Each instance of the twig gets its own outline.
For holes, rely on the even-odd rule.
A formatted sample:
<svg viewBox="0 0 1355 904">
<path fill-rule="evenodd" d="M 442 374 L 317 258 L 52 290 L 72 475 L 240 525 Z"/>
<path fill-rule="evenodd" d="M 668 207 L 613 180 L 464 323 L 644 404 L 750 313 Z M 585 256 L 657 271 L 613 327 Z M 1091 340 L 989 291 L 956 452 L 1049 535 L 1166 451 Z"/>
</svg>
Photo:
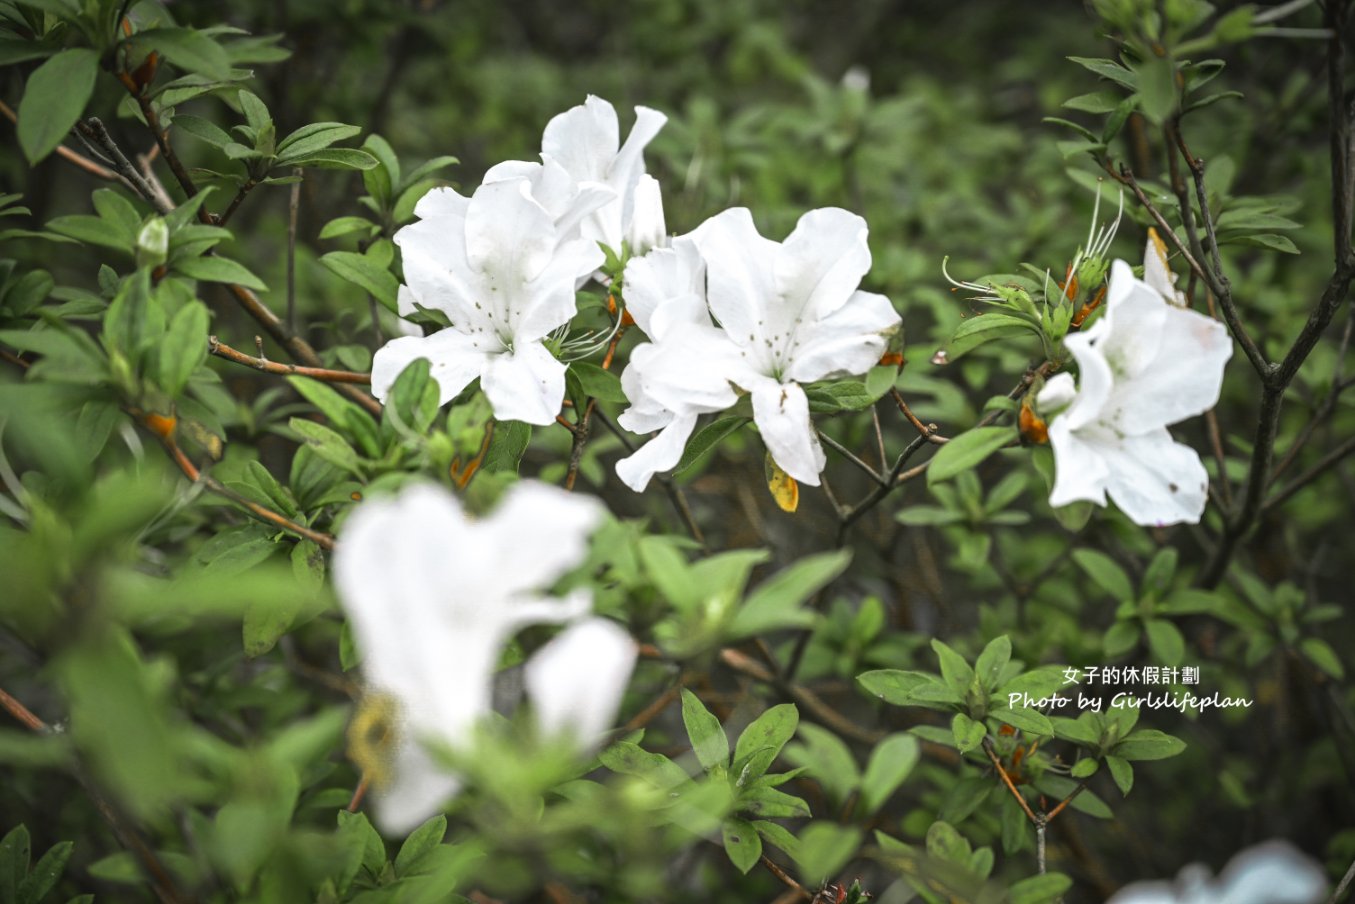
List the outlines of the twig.
<svg viewBox="0 0 1355 904">
<path fill-rule="evenodd" d="M 174 882 L 154 851 L 148 847 L 138 834 L 101 794 L 77 766 L 76 777 L 97 809 L 113 830 L 122 846 L 132 853 L 147 876 L 157 897 L 164 904 L 177 904 L 190 900 L 179 892 Z M 40 734 L 51 734 L 52 728 L 5 691 L 0 690 L 0 705 L 29 729 Z"/>
<path fill-rule="evenodd" d="M 299 166 L 292 170 L 298 181 L 292 184 L 289 201 L 288 232 L 286 283 L 286 326 L 294 331 L 296 325 L 295 310 L 295 256 L 300 194 L 304 170 Z"/>
<path fill-rule="evenodd" d="M 315 543 L 325 549 L 334 549 L 334 539 L 332 535 L 316 531 L 299 524 L 281 514 L 252 501 L 230 489 L 210 475 L 202 473 L 182 451 L 174 438 L 175 420 L 136 409 L 128 409 L 139 423 L 158 438 L 176 465 L 190 481 L 202 484 L 206 489 L 238 505 L 258 519 Z"/>
<path fill-rule="evenodd" d="M 982 743 L 983 749 L 988 756 L 1008 790 L 1014 796 L 1021 808 L 1032 824 L 1038 824 L 1041 819 L 1030 807 L 1028 803 L 1017 788 L 992 748 L 992 743 L 990 739 L 985 737 Z"/>
<path fill-rule="evenodd" d="M 810 893 L 778 865 L 763 853 L 759 858 L 763 866 L 792 891 L 807 900 L 811 897 Z"/>
<path fill-rule="evenodd" d="M 114 164 L 118 175 L 138 194 L 145 198 L 162 215 L 169 213 L 172 207 L 166 207 L 151 185 L 131 163 L 112 138 L 103 122 L 98 117 L 90 117 L 84 121 L 77 123 L 76 128 L 78 133 L 104 150 Z"/>
<path fill-rule="evenodd" d="M 20 702 L 5 691 L 0 688 L 0 707 L 11 714 L 14 718 L 30 730 L 37 732 L 48 732 L 48 726 L 38 717 L 29 710 Z"/>
<path fill-rule="evenodd" d="M 819 721 L 839 734 L 866 743 L 874 745 L 884 738 L 884 733 L 862 728 L 849 720 L 810 689 L 793 683 L 788 679 L 778 678 L 770 669 L 743 653 L 732 648 L 723 648 L 718 655 L 722 663 L 738 672 L 761 682 L 769 684 L 812 715 Z"/>
<path fill-rule="evenodd" d="M 663 487 L 672 505 L 694 539 L 704 548 L 706 544 L 703 534 L 694 517 L 684 492 L 670 477 L 657 476 L 653 478 Z M 600 408 L 596 408 L 593 415 L 632 453 L 636 451 L 636 446 L 632 439 Z M 571 431 L 574 426 L 567 421 L 562 421 Z"/>
<path fill-rule="evenodd" d="M 65 160 L 92 175 L 108 181 L 119 181 L 131 187 L 121 175 L 106 167 L 58 143 L 54 152 Z M 0 114 L 17 125 L 17 114 L 4 102 L 0 100 Z"/>
<path fill-rule="evenodd" d="M 872 481 L 881 486 L 887 486 L 885 478 L 867 463 L 823 431 L 819 430 L 818 435 L 822 441 L 855 465 L 870 477 Z"/>
<path fill-rule="evenodd" d="M 1343 378 L 1345 358 L 1355 330 L 1355 313 L 1347 321 L 1335 357 L 1335 367 L 1330 388 L 1325 398 L 1304 425 L 1282 459 L 1276 466 L 1272 475 L 1272 483 L 1291 466 L 1318 426 L 1334 413 L 1341 395 L 1352 383 Z"/>
<path fill-rule="evenodd" d="M 366 373 L 303 366 L 286 363 L 274 362 L 262 357 L 250 356 L 221 342 L 214 334 L 208 338 L 208 348 L 209 354 L 268 373 L 283 375 L 298 375 L 328 382 L 352 384 L 370 384 L 370 374 Z"/>
<path fill-rule="evenodd" d="M 583 454 L 591 429 L 591 417 L 596 407 L 596 399 L 589 398 L 584 410 L 573 428 L 573 439 L 567 473 L 564 484 L 564 488 L 569 491 L 573 490 L 581 463 Z"/>
<path fill-rule="evenodd" d="M 135 99 L 165 161 L 187 198 L 192 198 L 198 193 L 198 189 L 184 166 L 175 153 L 168 139 L 168 135 L 162 127 L 152 101 L 139 90 L 133 90 L 133 86 L 127 86 Z M 199 220 L 210 225 L 213 217 L 203 208 L 199 208 Z"/>
<path fill-rule="evenodd" d="M 1284 503 L 1304 487 L 1348 456 L 1355 452 L 1355 437 L 1349 437 L 1346 441 L 1334 449 L 1265 501 L 1262 507 L 1262 513 L 1267 512 Z"/>
<path fill-rule="evenodd" d="M 622 730 L 627 733 L 643 728 L 672 703 L 678 696 L 682 688 L 681 682 L 675 682 L 643 709 L 626 722 Z"/>
<path fill-rule="evenodd" d="M 908 406 L 897 388 L 891 388 L 891 396 L 905 417 L 922 436 L 926 437 L 928 441 L 938 444 L 943 444 L 948 441 L 946 438 L 938 436 L 936 426 L 925 424 L 918 419 Z"/>
<path fill-rule="evenodd" d="M 1329 899 L 1327 904 L 1338 904 L 1346 891 L 1355 879 L 1355 862 L 1353 862 L 1346 872 Z"/>
<path fill-rule="evenodd" d="M 224 211 L 216 218 L 217 224 L 224 227 L 249 193 L 258 183 L 252 178 L 248 178 L 241 185 Z"/>
</svg>

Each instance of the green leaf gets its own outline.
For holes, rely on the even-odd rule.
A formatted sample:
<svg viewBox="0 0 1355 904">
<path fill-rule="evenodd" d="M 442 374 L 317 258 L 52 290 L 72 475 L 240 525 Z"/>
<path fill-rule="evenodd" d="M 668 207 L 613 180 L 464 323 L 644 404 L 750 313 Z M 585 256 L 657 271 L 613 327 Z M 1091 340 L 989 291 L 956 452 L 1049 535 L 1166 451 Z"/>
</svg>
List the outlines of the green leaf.
<svg viewBox="0 0 1355 904">
<path fill-rule="evenodd" d="M 295 130 L 280 142 L 277 149 L 280 163 L 287 156 L 296 156 L 329 147 L 333 143 L 355 136 L 362 131 L 361 127 L 337 122 L 318 122 L 305 125 Z"/>
<path fill-rule="evenodd" d="M 587 395 L 602 401 L 624 404 L 629 401 L 622 389 L 619 377 L 614 373 L 591 363 L 580 361 L 576 361 L 570 365 L 570 371 L 578 380 L 583 390 Z"/>
<path fill-rule="evenodd" d="M 233 284 L 257 291 L 267 291 L 267 286 L 256 276 L 240 263 L 223 257 L 213 256 L 183 259 L 173 263 L 173 269 L 184 276 L 201 281 Z"/>
<path fill-rule="evenodd" d="M 394 863 L 397 876 L 403 876 L 421 856 L 441 844 L 447 831 L 447 819 L 445 815 L 439 814 L 429 819 L 411 833 L 402 845 Z"/>
<path fill-rule="evenodd" d="M 174 129 L 184 132 L 223 150 L 228 145 L 234 143 L 234 139 L 226 132 L 210 121 L 190 114 L 179 114 L 174 117 L 173 124 Z"/>
<path fill-rule="evenodd" d="M 364 151 L 355 149 L 331 148 L 298 155 L 278 158 L 277 165 L 311 168 L 355 170 L 361 171 L 370 170 L 377 165 L 376 158 Z"/>
<path fill-rule="evenodd" d="M 1164 123 L 1176 110 L 1178 99 L 1177 94 L 1175 65 L 1168 57 L 1151 57 L 1135 66 L 1138 83 L 1138 92 L 1141 110 L 1148 119 L 1158 126 Z"/>
<path fill-rule="evenodd" d="M 134 237 L 130 239 L 124 236 L 114 225 L 99 217 L 84 215 L 69 215 L 53 218 L 46 223 L 46 228 L 52 232 L 75 239 L 88 244 L 93 244 L 131 254 Z"/>
<path fill-rule="evenodd" d="M 1066 875 L 1059 873 L 1046 873 L 1021 880 L 1013 884 L 1008 891 L 1008 904 L 1054 904 L 1072 887 L 1072 880 Z"/>
<path fill-rule="evenodd" d="M 1098 551 L 1084 548 L 1072 551 L 1072 559 L 1091 579 L 1117 602 L 1135 599 L 1135 595 L 1131 581 L 1123 569 L 1108 556 Z"/>
<path fill-rule="evenodd" d="M 1171 622 L 1161 619 L 1148 619 L 1144 625 L 1150 650 L 1159 661 L 1168 666 L 1178 666 L 1184 657 L 1185 649 L 1185 641 L 1180 631 Z"/>
<path fill-rule="evenodd" d="M 298 417 L 292 417 L 289 421 L 289 425 L 320 458 L 342 469 L 360 476 L 361 472 L 357 454 L 343 437 L 332 429 L 321 424 Z"/>
<path fill-rule="evenodd" d="M 371 294 L 379 302 L 393 312 L 397 311 L 397 298 L 399 282 L 388 268 L 377 263 L 368 256 L 352 252 L 336 251 L 327 253 L 320 258 L 320 262 L 341 278 L 359 286 Z"/>
<path fill-rule="evenodd" d="M 961 865 L 967 865 L 972 854 L 972 845 L 959 831 L 945 821 L 937 820 L 932 823 L 926 834 L 926 849 L 929 854 L 941 860 Z"/>
<path fill-rule="evenodd" d="M 249 127 L 257 132 L 272 124 L 272 118 L 267 108 L 258 96 L 247 90 L 241 89 L 238 94 L 238 98 L 241 108 L 245 115 Z"/>
<path fill-rule="evenodd" d="M 26 875 L 29 868 L 31 848 L 30 836 L 26 826 L 21 824 L 7 833 L 0 843 L 0 895 L 5 897 L 4 904 L 8 904 L 15 900 L 14 894 Z"/>
<path fill-rule="evenodd" d="M 1122 759 L 1131 761 L 1140 760 L 1157 760 L 1175 756 L 1183 752 L 1186 746 L 1182 740 L 1155 729 L 1137 729 L 1112 748 L 1113 755 Z"/>
<path fill-rule="evenodd" d="M 36 904 L 49 893 L 59 880 L 73 851 L 74 843 L 69 841 L 61 841 L 48 850 L 33 867 L 18 887 L 18 900 L 27 904 Z"/>
<path fill-rule="evenodd" d="M 621 741 L 602 751 L 599 756 L 602 765 L 616 773 L 641 777 L 663 791 L 688 782 L 690 777 L 674 762 L 661 754 L 648 752 L 631 741 Z"/>
<path fill-rule="evenodd" d="M 816 884 L 836 875 L 854 855 L 861 840 L 862 833 L 860 829 L 823 821 L 815 821 L 800 833 L 800 850 L 798 860 L 806 877 L 810 879 L 811 884 Z"/>
<path fill-rule="evenodd" d="M 986 459 L 1018 437 L 1013 427 L 999 426 L 986 426 L 972 429 L 953 438 L 939 449 L 928 465 L 927 480 L 929 485 L 944 481 L 975 468 Z"/>
<path fill-rule="evenodd" d="M 729 628 L 729 637 L 751 636 L 782 627 L 805 626 L 813 621 L 815 614 L 802 608 L 805 601 L 844 572 L 851 559 L 851 550 L 840 550 L 832 552 L 816 554 L 780 571 L 757 586 L 748 596 L 736 612 Z"/>
<path fill-rule="evenodd" d="M 988 732 L 983 722 L 972 719 L 964 713 L 957 713 L 953 717 L 951 727 L 957 749 L 963 754 L 976 749 L 981 745 Z"/>
<path fill-rule="evenodd" d="M 779 704 L 768 709 L 745 728 L 736 742 L 732 774 L 738 782 L 754 779 L 764 774 L 785 745 L 795 733 L 799 721 L 797 708 L 792 704 Z"/>
<path fill-rule="evenodd" d="M 1342 680 L 1344 676 L 1344 669 L 1338 657 L 1332 648 L 1325 640 L 1314 637 L 1308 637 L 1301 640 L 1298 645 L 1299 649 L 1306 658 L 1325 673 L 1336 680 Z"/>
<path fill-rule="evenodd" d="M 532 431 L 531 425 L 516 421 L 495 422 L 492 438 L 482 468 L 488 472 L 504 471 L 516 473 L 520 461 L 530 442 Z"/>
<path fill-rule="evenodd" d="M 871 753 L 861 784 L 860 805 L 864 814 L 871 815 L 881 808 L 888 799 L 913 770 L 920 758 L 920 745 L 916 738 L 910 735 L 900 733 L 891 735 L 879 743 Z"/>
<path fill-rule="evenodd" d="M 872 395 L 863 382 L 857 381 L 842 381 L 814 387 L 806 391 L 811 413 L 833 413 L 833 412 L 864 409 L 874 403 L 877 397 Z"/>
<path fill-rule="evenodd" d="M 802 799 L 778 790 L 764 783 L 768 780 L 745 782 L 738 798 L 738 808 L 741 812 L 765 818 L 792 818 L 809 817 L 811 814 L 807 803 Z"/>
<path fill-rule="evenodd" d="M 938 658 L 942 676 L 949 689 L 962 698 L 966 696 L 975 677 L 974 670 L 963 657 L 938 638 L 934 638 L 930 643 Z"/>
<path fill-rule="evenodd" d="M 1291 254 L 1299 254 L 1299 250 L 1292 240 L 1285 236 L 1277 234 L 1249 234 L 1220 240 L 1220 244 L 1238 244 L 1269 249 Z"/>
<path fill-rule="evenodd" d="M 134 34 L 123 42 L 133 44 L 145 49 L 154 49 L 175 66 L 188 72 L 198 73 L 217 81 L 226 81 L 231 75 L 230 61 L 225 51 L 216 41 L 199 31 L 188 28 L 154 28 Z"/>
<path fill-rule="evenodd" d="M 1011 643 L 1008 635 L 1002 635 L 990 642 L 981 653 L 975 664 L 974 670 L 984 691 L 990 692 L 996 689 L 999 678 L 1008 665 L 1011 655 Z"/>
<path fill-rule="evenodd" d="M 1137 90 L 1137 78 L 1134 72 L 1123 66 L 1111 60 L 1102 58 L 1086 58 L 1069 56 L 1068 59 L 1101 76 L 1131 90 Z"/>
<path fill-rule="evenodd" d="M 799 841 L 787 830 L 779 824 L 764 820 L 754 820 L 753 824 L 761 837 L 794 859 L 798 860 L 800 845 Z"/>
<path fill-rule="evenodd" d="M 319 235 L 320 240 L 329 239 L 364 231 L 370 234 L 372 230 L 378 228 L 376 224 L 366 218 L 357 216 L 345 216 L 329 221 L 322 229 Z"/>
<path fill-rule="evenodd" d="M 698 761 L 707 772 L 717 767 L 727 767 L 729 760 L 729 746 L 727 737 L 717 717 L 710 713 L 691 690 L 684 688 L 681 693 L 683 721 Z"/>
<path fill-rule="evenodd" d="M 992 718 L 1018 729 L 1030 735 L 1037 737 L 1053 737 L 1055 733 L 1053 727 L 1048 718 L 1034 709 L 1026 708 L 1010 708 L 1008 709 L 994 709 L 991 714 Z"/>
<path fill-rule="evenodd" d="M 916 705 L 917 701 L 915 694 L 920 688 L 933 683 L 941 684 L 932 676 L 922 672 L 888 669 L 865 672 L 856 678 L 866 691 L 891 704 L 901 706 Z"/>
<path fill-rule="evenodd" d="M 998 312 L 987 312 L 980 315 L 969 318 L 962 322 L 945 347 L 946 354 L 949 361 L 953 362 L 974 349 L 991 341 L 1029 333 L 1038 334 L 1038 328 L 1030 322 L 1021 318 Z"/>
<path fill-rule="evenodd" d="M 720 442 L 746 424 L 750 422 L 751 418 L 734 416 L 721 418 L 709 424 L 696 433 L 688 443 L 678 464 L 674 470 L 674 474 L 680 474 L 695 465 L 702 459 Z"/>
<path fill-rule="evenodd" d="M 1128 795 L 1133 785 L 1134 776 L 1133 767 L 1131 763 L 1119 756 L 1105 756 L 1105 762 L 1113 779 L 1123 795 Z"/>
<path fill-rule="evenodd" d="M 785 759 L 794 765 L 807 768 L 808 775 L 820 784 L 835 803 L 843 803 L 860 782 L 861 772 L 850 749 L 844 741 L 831 731 L 811 722 L 802 722 L 796 730 L 800 742 L 785 747 Z"/>
<path fill-rule="evenodd" d="M 1071 777 L 1079 779 L 1090 777 L 1098 771 L 1099 767 L 1099 761 L 1094 757 L 1087 756 L 1078 760 L 1069 771 Z"/>
<path fill-rule="evenodd" d="M 760 859 L 762 851 L 761 839 L 756 828 L 745 819 L 729 818 L 722 823 L 722 834 L 724 846 L 732 864 L 746 875 Z"/>
<path fill-rule="evenodd" d="M 76 123 L 92 95 L 98 67 L 98 55 L 89 48 L 73 48 L 59 52 L 43 63 L 30 75 L 18 112 L 17 132 L 20 145 L 30 164 L 36 164 L 52 152 Z"/>
<path fill-rule="evenodd" d="M 183 390 L 192 374 L 207 356 L 207 343 L 210 318 L 206 307 L 195 299 L 191 301 L 178 311 L 171 320 L 163 342 L 158 345 L 159 387 L 172 397 L 178 396 Z"/>
</svg>

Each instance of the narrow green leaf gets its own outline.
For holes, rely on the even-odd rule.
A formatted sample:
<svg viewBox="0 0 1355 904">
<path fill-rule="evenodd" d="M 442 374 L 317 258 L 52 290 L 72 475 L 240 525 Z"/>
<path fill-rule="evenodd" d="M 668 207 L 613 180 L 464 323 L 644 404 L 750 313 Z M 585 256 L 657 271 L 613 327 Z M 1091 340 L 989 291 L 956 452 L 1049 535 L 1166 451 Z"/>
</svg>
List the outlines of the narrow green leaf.
<svg viewBox="0 0 1355 904">
<path fill-rule="evenodd" d="M 180 260 L 174 263 L 173 269 L 183 275 L 195 280 L 233 284 L 257 291 L 267 291 L 267 286 L 248 269 L 236 261 L 213 255 Z"/>
<path fill-rule="evenodd" d="M 953 438 L 939 449 L 928 465 L 927 480 L 929 485 L 946 480 L 973 469 L 993 454 L 1017 438 L 1015 430 L 1011 427 L 987 426 L 972 429 Z"/>
<path fill-rule="evenodd" d="M 1075 563 L 1104 591 L 1116 602 L 1121 602 L 1135 598 L 1133 586 L 1128 576 L 1122 568 L 1107 555 L 1096 550 L 1082 548 L 1073 551 L 1072 556 Z"/>
<path fill-rule="evenodd" d="M 718 719 L 708 711 L 694 693 L 684 687 L 681 693 L 683 721 L 695 753 L 703 768 L 708 771 L 718 767 L 727 767 L 729 759 L 729 746 L 727 737 Z"/>
<path fill-rule="evenodd" d="M 197 73 L 218 81 L 224 81 L 232 75 L 230 61 L 224 49 L 213 39 L 194 28 L 151 28 L 133 35 L 124 41 L 145 50 L 155 50 L 171 63 L 186 72 Z"/>
<path fill-rule="evenodd" d="M 737 740 L 734 753 L 733 774 L 736 780 L 752 779 L 763 775 L 795 732 L 799 721 L 797 708 L 792 704 L 779 704 L 768 709 L 746 727 Z"/>
<path fill-rule="evenodd" d="M 86 48 L 72 48 L 60 52 L 46 61 L 30 75 L 18 112 L 17 132 L 20 145 L 30 164 L 36 164 L 53 151 L 78 120 L 92 94 L 98 67 L 98 57 L 94 50 Z"/>
<path fill-rule="evenodd" d="M 717 419 L 700 430 L 689 441 L 680 461 L 674 470 L 674 474 L 680 474 L 696 464 L 724 439 L 751 421 L 751 418 L 734 416 Z"/>
<path fill-rule="evenodd" d="M 920 744 L 914 736 L 899 733 L 891 735 L 879 743 L 871 753 L 861 783 L 860 805 L 864 814 L 872 814 L 879 810 L 915 767 L 920 757 Z"/>
<path fill-rule="evenodd" d="M 378 264 L 366 255 L 342 251 L 328 252 L 320 258 L 320 262 L 341 278 L 359 286 L 368 292 L 392 312 L 396 311 L 399 282 L 389 269 Z"/>
<path fill-rule="evenodd" d="M 629 401 L 621 387 L 619 377 L 614 373 L 588 362 L 576 361 L 570 365 L 570 370 L 578 380 L 583 390 L 587 395 L 603 401 L 625 404 Z"/>
<path fill-rule="evenodd" d="M 158 346 L 159 385 L 170 397 L 177 397 L 183 390 L 194 371 L 205 360 L 207 353 L 207 342 L 210 319 L 206 306 L 193 299 L 177 312 L 171 320 L 165 338 Z"/>
</svg>

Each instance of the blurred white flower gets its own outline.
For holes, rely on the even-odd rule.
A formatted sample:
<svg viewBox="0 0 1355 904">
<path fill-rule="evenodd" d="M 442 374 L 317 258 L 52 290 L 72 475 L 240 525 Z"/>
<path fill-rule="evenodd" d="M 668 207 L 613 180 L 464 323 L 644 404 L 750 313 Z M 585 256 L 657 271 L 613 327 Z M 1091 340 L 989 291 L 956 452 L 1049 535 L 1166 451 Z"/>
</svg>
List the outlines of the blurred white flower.
<svg viewBox="0 0 1355 904">
<path fill-rule="evenodd" d="M 1173 440 L 1166 426 L 1210 410 L 1219 400 L 1224 366 L 1232 353 L 1232 342 L 1222 323 L 1177 305 L 1171 279 L 1150 240 L 1147 255 L 1152 283 L 1135 278 L 1129 265 L 1119 259 L 1112 264 L 1104 314 L 1089 330 L 1067 336 L 1065 343 L 1079 364 L 1078 385 L 1068 373 L 1051 378 L 1036 401 L 1044 412 L 1064 409 L 1049 421 L 1049 435 L 1056 461 L 1056 478 L 1049 504 L 1058 507 L 1081 499 L 1105 505 L 1107 495 L 1136 524 L 1158 526 L 1199 520 L 1206 504 L 1208 476 L 1196 451 Z"/>
<path fill-rule="evenodd" d="M 478 376 L 498 420 L 517 420 L 540 425 L 551 423 L 559 411 L 565 390 L 565 367 L 541 341 L 576 314 L 576 283 L 603 263 L 603 254 L 593 241 L 568 236 L 580 219 L 615 197 L 611 191 L 596 185 L 566 185 L 549 211 L 533 194 L 533 183 L 527 179 L 510 179 L 481 185 L 469 199 L 448 188 L 431 190 L 414 209 L 420 220 L 400 230 L 393 239 L 402 251 L 406 283 L 399 295 L 400 314 L 408 316 L 420 307 L 443 312 L 451 325 L 429 336 L 407 336 L 393 339 L 374 355 L 371 391 L 383 401 L 400 372 L 415 359 L 427 358 L 444 405 Z"/>
<path fill-rule="evenodd" d="M 437 812 L 459 788 L 459 778 L 435 760 L 436 749 L 463 749 L 480 719 L 490 711 L 494 673 L 505 643 L 524 625 L 572 622 L 591 609 L 590 593 L 578 590 L 564 597 L 546 597 L 543 591 L 585 558 L 588 536 L 604 514 L 596 500 L 534 482 L 522 482 L 509 489 L 495 510 L 483 519 L 470 519 L 450 492 L 431 484 L 413 484 L 394 496 L 364 501 L 347 520 L 334 554 L 335 584 L 361 654 L 367 699 L 359 716 L 374 736 L 365 763 L 374 792 L 376 821 L 387 833 L 403 834 Z M 573 731 L 575 742 L 590 743 L 613 719 L 635 651 L 622 629 L 591 620 L 566 632 L 538 653 L 545 662 L 528 666 L 528 681 L 546 734 Z M 579 673 L 567 679 L 560 672 L 566 662 Z M 540 676 L 545 674 L 556 687 L 542 687 Z"/>
<path fill-rule="evenodd" d="M 1212 879 L 1205 867 L 1196 863 L 1182 870 L 1174 882 L 1162 881 L 1139 882 L 1126 887 L 1110 899 L 1106 904 L 1317 904 L 1323 899 L 1326 883 L 1321 868 L 1287 842 L 1272 841 L 1250 848 L 1236 855 L 1217 879 Z"/>
</svg>

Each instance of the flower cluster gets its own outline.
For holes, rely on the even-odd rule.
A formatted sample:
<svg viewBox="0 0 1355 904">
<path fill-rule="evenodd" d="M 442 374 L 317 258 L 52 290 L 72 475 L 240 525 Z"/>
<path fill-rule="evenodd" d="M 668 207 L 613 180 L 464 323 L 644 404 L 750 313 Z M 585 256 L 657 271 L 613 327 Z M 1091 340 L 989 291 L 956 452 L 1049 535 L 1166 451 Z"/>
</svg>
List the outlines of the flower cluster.
<svg viewBox="0 0 1355 904">
<path fill-rule="evenodd" d="M 1111 266 L 1104 313 L 1089 330 L 1069 335 L 1064 341 L 1079 365 L 1078 385 L 1068 373 L 1054 376 L 1036 398 L 1041 410 L 1060 412 L 1049 422 L 1048 435 L 1056 458 L 1056 478 L 1050 498 L 1051 505 L 1060 506 L 1084 499 L 1104 506 L 1107 494 L 1137 524 L 1158 526 L 1200 520 L 1206 502 L 1208 477 L 1197 452 L 1173 440 L 1166 427 L 1211 409 L 1219 400 L 1224 366 L 1232 354 L 1232 342 L 1222 323 L 1183 307 L 1159 240 L 1152 236 L 1146 248 L 1143 280 L 1135 277 L 1128 263 L 1117 259 Z"/>
<path fill-rule="evenodd" d="M 366 699 L 354 724 L 376 737 L 358 740 L 359 758 L 374 791 L 376 821 L 387 833 L 404 834 L 435 813 L 460 789 L 460 779 L 438 756 L 469 748 L 476 726 L 490 711 L 495 670 L 506 643 L 518 629 L 531 624 L 571 623 L 526 664 L 525 683 L 540 733 L 588 747 L 611 725 L 634 663 L 637 648 L 626 632 L 612 621 L 590 616 L 591 596 L 583 589 L 555 599 L 543 591 L 583 560 L 588 536 L 604 514 L 598 501 L 527 480 L 509 489 L 493 513 L 479 520 L 469 519 L 454 496 L 433 484 L 415 484 L 392 497 L 363 501 L 349 517 L 334 556 L 335 583 L 362 657 Z"/>
<path fill-rule="evenodd" d="M 638 249 L 662 235 L 665 226 L 656 182 L 643 174 L 642 151 L 666 121 L 665 115 L 640 106 L 636 124 L 622 146 L 613 105 L 593 96 L 586 103 L 554 117 L 544 131 L 541 162 L 509 161 L 493 167 L 468 199 L 449 187 L 429 191 L 414 209 L 419 221 L 400 230 L 393 239 L 401 249 L 406 282 L 399 291 L 399 313 L 408 317 L 423 309 L 443 314 L 449 326 L 429 336 L 403 336 L 388 343 L 373 357 L 372 392 L 383 401 L 400 372 L 415 359 L 428 358 L 444 405 L 478 377 L 498 419 L 543 425 L 555 420 L 565 393 L 565 366 L 545 345 L 544 341 L 576 315 L 576 291 L 604 262 L 603 244 L 620 253 L 623 240 Z"/>
<path fill-rule="evenodd" d="M 629 263 L 625 272 L 626 298 L 633 316 L 651 342 L 635 349 L 621 382 L 632 404 L 620 422 L 635 433 L 662 430 L 658 437 L 617 465 L 618 475 L 631 488 L 641 491 L 656 472 L 676 466 L 699 415 L 729 409 L 745 393 L 751 397 L 753 419 L 773 460 L 790 478 L 816 486 L 826 459 L 815 432 L 803 383 L 863 373 L 878 362 L 901 321 L 887 297 L 857 289 L 871 262 L 865 220 L 844 210 L 829 207 L 806 213 L 783 244 L 760 236 L 747 209 L 737 207 L 712 217 L 692 233 Z"/>
<path fill-rule="evenodd" d="M 886 297 L 856 289 L 871 264 L 864 219 L 834 208 L 810 211 L 783 244 L 759 236 L 748 209 L 730 209 L 714 217 L 687 236 L 667 239 L 658 182 L 644 173 L 642 151 L 666 121 L 663 114 L 640 106 L 629 138 L 621 145 L 616 110 L 603 99 L 591 98 L 550 121 L 543 136 L 541 162 L 508 161 L 491 168 L 469 199 L 450 188 L 431 190 L 414 209 L 419 221 L 397 232 L 407 282 L 399 290 L 399 313 L 437 312 L 449 325 L 430 336 L 397 337 L 375 354 L 372 390 L 383 401 L 399 373 L 415 359 L 427 358 L 445 404 L 478 377 L 497 419 L 548 425 L 558 415 L 565 391 L 566 366 L 546 344 L 576 313 L 575 293 L 605 261 L 604 248 L 630 259 L 624 273 L 624 301 L 648 341 L 633 350 L 621 384 L 632 406 L 620 418 L 626 429 L 660 435 L 617 467 L 625 484 L 641 491 L 656 472 L 676 466 L 700 415 L 726 410 L 748 394 L 754 420 L 774 462 L 793 479 L 817 486 L 826 458 L 815 433 L 803 383 L 863 373 L 878 361 L 901 320 Z"/>
</svg>

